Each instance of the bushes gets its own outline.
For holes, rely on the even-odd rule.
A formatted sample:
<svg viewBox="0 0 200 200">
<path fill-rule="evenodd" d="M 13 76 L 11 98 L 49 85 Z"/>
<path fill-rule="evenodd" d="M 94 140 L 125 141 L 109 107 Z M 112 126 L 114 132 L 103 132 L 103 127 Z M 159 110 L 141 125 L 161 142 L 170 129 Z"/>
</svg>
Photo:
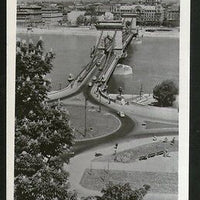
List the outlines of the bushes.
<svg viewBox="0 0 200 200">
<path fill-rule="evenodd" d="M 178 93 L 178 89 L 176 85 L 173 81 L 169 80 L 165 80 L 160 84 L 156 85 L 153 90 L 153 98 L 157 100 L 158 104 L 158 106 L 166 107 L 168 106 L 172 106 L 174 101 L 176 100 L 176 97 L 175 97 Z"/>
<path fill-rule="evenodd" d="M 23 200 L 52 199 L 63 200 L 74 194 L 69 192 L 68 173 L 63 170 L 63 162 L 69 162 L 70 153 L 73 142 L 73 133 L 69 125 L 69 118 L 64 109 L 59 105 L 47 103 L 47 94 L 50 83 L 45 77 L 52 70 L 52 61 L 55 55 L 51 52 L 44 53 L 44 48 L 42 39 L 41 38 L 35 46 L 31 40 L 28 44 L 24 41 L 17 41 L 16 64 L 16 111 L 15 140 L 15 199 L 18 200 L 25 199 Z M 60 155 L 64 153 L 69 155 L 64 161 Z"/>
</svg>

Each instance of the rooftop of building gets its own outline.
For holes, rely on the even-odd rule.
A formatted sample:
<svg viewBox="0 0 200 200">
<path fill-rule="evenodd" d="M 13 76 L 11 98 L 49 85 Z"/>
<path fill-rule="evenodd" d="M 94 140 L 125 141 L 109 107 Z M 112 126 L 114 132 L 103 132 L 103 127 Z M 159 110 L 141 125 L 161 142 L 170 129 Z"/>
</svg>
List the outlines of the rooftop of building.
<svg viewBox="0 0 200 200">
<path fill-rule="evenodd" d="M 138 7 L 139 8 L 141 8 L 145 10 L 156 10 L 157 6 L 147 5 L 142 5 L 144 4 L 140 5 L 125 5 L 120 7 L 121 10 L 128 10 L 132 9 L 132 10 Z"/>
<path fill-rule="evenodd" d="M 28 9 L 41 9 L 41 6 L 37 5 L 29 5 L 25 4 L 21 4 L 16 6 L 19 8 Z"/>
</svg>

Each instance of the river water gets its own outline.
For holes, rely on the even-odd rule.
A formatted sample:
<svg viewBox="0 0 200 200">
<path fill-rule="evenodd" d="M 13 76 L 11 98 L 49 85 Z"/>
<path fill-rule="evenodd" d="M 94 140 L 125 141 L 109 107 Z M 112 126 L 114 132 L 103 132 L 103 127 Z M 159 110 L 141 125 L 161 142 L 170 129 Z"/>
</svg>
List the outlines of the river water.
<svg viewBox="0 0 200 200">
<path fill-rule="evenodd" d="M 92 36 L 84 35 L 85 36 L 69 35 L 46 34 L 41 34 L 42 37 L 44 41 L 45 48 L 46 52 L 52 48 L 56 55 L 54 60 L 53 62 L 53 66 L 54 66 L 52 71 L 48 78 L 50 78 L 51 82 L 52 90 L 57 90 L 61 88 L 59 87 L 63 88 L 68 84 L 67 81 L 69 74 L 72 73 L 75 77 L 79 73 L 90 60 L 90 50 L 96 42 L 96 37 Z M 28 41 L 30 37 L 36 43 L 40 36 L 41 35 L 29 33 L 27 34 L 17 34 L 17 36 Z"/>
<path fill-rule="evenodd" d="M 122 63 L 131 66 L 133 70 L 133 74 L 129 75 L 113 75 L 109 83 L 109 91 L 113 93 L 117 93 L 120 86 L 124 89 L 124 93 L 135 94 L 139 94 L 140 88 L 146 93 L 152 93 L 153 87 L 164 80 L 168 79 L 173 80 L 178 84 L 179 72 L 179 42 L 178 38 L 155 38 L 149 37 L 147 38 L 142 38 L 142 44 L 137 44 L 131 43 L 128 48 L 128 57 L 121 62 Z"/>
<path fill-rule="evenodd" d="M 170 79 L 178 82 L 179 70 L 179 38 L 157 38 L 150 37 L 148 38 L 142 38 L 142 44 L 135 44 L 132 42 L 128 48 L 128 57 L 120 62 L 131 66 L 133 69 L 133 74 L 129 75 L 113 75 L 109 82 L 109 92 L 113 93 L 117 93 L 120 86 L 122 87 L 125 93 L 138 94 L 142 86 L 142 88 L 145 93 L 151 93 L 154 86 L 163 80 Z M 52 82 L 52 90 L 57 90 L 66 86 L 69 73 L 77 75 L 80 71 L 90 60 L 90 56 L 89 56 L 91 47 L 96 44 L 96 37 L 87 35 L 78 36 L 76 35 L 65 35 L 43 34 L 42 36 L 45 43 L 46 50 L 50 50 L 52 47 L 56 55 L 54 62 L 54 68 L 49 76 Z M 22 39 L 27 39 L 31 38 L 36 42 L 39 38 L 38 34 L 18 34 L 16 35 Z"/>
</svg>

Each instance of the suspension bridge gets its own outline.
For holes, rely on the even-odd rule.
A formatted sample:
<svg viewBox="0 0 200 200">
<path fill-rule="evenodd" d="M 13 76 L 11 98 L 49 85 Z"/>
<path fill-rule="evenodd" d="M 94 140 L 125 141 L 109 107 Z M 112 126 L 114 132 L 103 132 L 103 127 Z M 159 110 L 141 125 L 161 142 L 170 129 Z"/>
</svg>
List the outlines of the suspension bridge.
<svg viewBox="0 0 200 200">
<path fill-rule="evenodd" d="M 94 82 L 92 78 L 95 74 L 95 83 L 102 84 L 106 84 L 109 80 L 119 60 L 124 57 L 125 53 L 126 53 L 126 49 L 134 37 L 137 37 L 136 20 L 136 15 L 132 14 L 122 15 L 122 20 L 113 20 L 101 21 L 97 22 L 96 27 L 98 34 L 96 45 L 91 53 L 91 60 L 77 76 L 69 81 L 69 83 L 67 87 L 63 89 L 56 91 L 50 92 L 48 95 L 50 101 L 66 98 L 80 91 L 82 87 L 90 82 Z"/>
</svg>

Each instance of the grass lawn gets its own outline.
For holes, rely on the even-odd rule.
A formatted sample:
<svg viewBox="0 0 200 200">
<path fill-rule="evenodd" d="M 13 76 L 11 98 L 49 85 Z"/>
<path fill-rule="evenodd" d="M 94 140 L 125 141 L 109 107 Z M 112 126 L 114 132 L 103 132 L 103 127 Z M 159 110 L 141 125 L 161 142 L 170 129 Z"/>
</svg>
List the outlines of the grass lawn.
<svg viewBox="0 0 200 200">
<path fill-rule="evenodd" d="M 131 186 L 134 189 L 142 187 L 145 184 L 149 184 L 151 187 L 150 192 L 161 193 L 177 193 L 178 191 L 178 174 L 176 173 L 153 172 L 148 172 L 128 171 L 110 170 L 98 169 L 86 169 L 82 177 L 80 184 L 84 187 L 90 189 L 101 191 L 105 186 L 110 181 L 114 183 L 121 183 L 123 184 L 128 182 Z"/>
<path fill-rule="evenodd" d="M 115 157 L 116 158 L 118 162 L 122 162 L 127 163 L 133 162 L 141 156 L 144 156 L 150 153 L 154 153 L 168 149 L 168 152 L 174 152 L 178 151 L 178 142 L 176 139 L 174 145 L 171 145 L 169 141 L 165 143 L 161 142 L 163 141 L 156 142 L 152 142 L 152 143 L 139 146 L 132 149 L 130 149 L 116 153 L 116 155 L 108 155 L 93 159 L 96 161 L 101 161 L 106 162 L 109 160 L 110 162 L 114 162 Z"/>
<path fill-rule="evenodd" d="M 150 129 L 163 128 L 176 128 L 177 127 L 178 129 L 178 125 L 173 124 L 169 124 L 157 122 L 145 121 L 146 125 L 146 129 Z"/>
<path fill-rule="evenodd" d="M 69 112 L 70 116 L 71 126 L 75 128 L 75 135 L 76 139 L 91 138 L 111 133 L 119 128 L 120 124 L 120 122 L 115 116 L 108 113 L 103 110 L 100 112 L 98 112 L 98 107 L 91 106 L 87 106 L 86 113 L 86 125 L 87 129 L 86 136 L 84 136 L 85 120 L 85 108 L 84 106 L 76 105 L 67 105 L 66 107 Z"/>
</svg>

